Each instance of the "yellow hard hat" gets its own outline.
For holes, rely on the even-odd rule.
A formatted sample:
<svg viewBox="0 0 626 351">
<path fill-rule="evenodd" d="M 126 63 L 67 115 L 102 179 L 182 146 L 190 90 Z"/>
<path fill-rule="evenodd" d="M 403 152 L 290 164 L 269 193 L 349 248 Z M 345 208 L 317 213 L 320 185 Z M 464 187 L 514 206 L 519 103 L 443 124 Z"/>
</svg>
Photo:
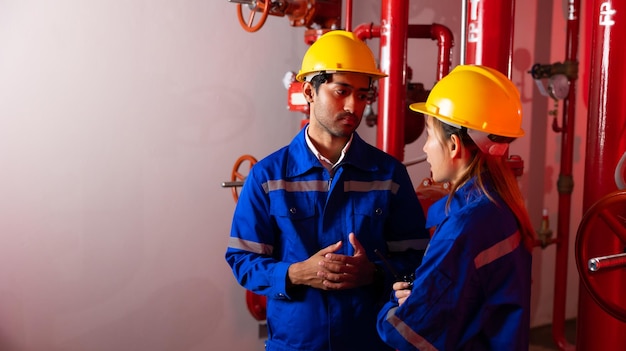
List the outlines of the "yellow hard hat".
<svg viewBox="0 0 626 351">
<path fill-rule="evenodd" d="M 495 69 L 478 65 L 461 65 L 456 67 L 446 76 L 436 83 L 425 102 L 411 104 L 409 109 L 425 114 L 430 115 L 446 123 L 467 128 L 472 136 L 471 130 L 497 136 L 515 138 L 523 136 L 525 131 L 521 128 L 522 120 L 522 112 L 520 95 L 515 85 L 503 74 Z"/>
<path fill-rule="evenodd" d="M 371 76 L 374 80 L 388 76 L 378 69 L 376 63 L 374 56 L 367 44 L 357 37 L 354 33 L 342 30 L 332 30 L 319 37 L 309 48 L 305 54 L 302 61 L 302 66 L 296 77 L 296 81 L 304 81 L 309 74 L 320 72 L 349 72 L 362 73 Z"/>
</svg>

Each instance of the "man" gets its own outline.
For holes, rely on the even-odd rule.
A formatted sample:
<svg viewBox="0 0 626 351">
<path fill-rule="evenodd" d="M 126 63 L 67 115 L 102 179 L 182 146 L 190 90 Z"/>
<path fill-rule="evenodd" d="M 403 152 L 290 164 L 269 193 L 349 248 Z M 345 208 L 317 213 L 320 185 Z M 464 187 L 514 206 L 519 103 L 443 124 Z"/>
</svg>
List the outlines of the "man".
<svg viewBox="0 0 626 351">
<path fill-rule="evenodd" d="M 373 81 L 386 76 L 377 69 L 374 57 L 367 45 L 351 33 L 337 30 L 322 35 L 307 51 L 296 79 L 303 82 L 303 93 L 310 106 L 310 122 L 288 145 L 256 163 L 245 181 L 235 210 L 226 258 L 240 284 L 249 290 L 267 297 L 268 351 L 318 351 L 391 350 L 378 337 L 375 324 L 378 311 L 387 298 L 396 275 L 413 271 L 420 261 L 428 241 L 424 215 L 405 167 L 398 160 L 363 141 L 356 132 L 371 94 Z"/>
</svg>

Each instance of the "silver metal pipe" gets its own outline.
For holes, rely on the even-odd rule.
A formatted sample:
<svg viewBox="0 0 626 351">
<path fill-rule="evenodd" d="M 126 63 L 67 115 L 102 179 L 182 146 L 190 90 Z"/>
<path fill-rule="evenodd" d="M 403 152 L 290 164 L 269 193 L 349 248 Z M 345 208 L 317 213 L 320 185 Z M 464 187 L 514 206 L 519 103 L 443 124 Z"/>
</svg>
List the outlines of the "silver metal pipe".
<svg viewBox="0 0 626 351">
<path fill-rule="evenodd" d="M 588 269 L 592 272 L 596 272 L 602 269 L 621 268 L 626 267 L 626 253 L 617 254 L 593 258 L 588 260 Z"/>
</svg>

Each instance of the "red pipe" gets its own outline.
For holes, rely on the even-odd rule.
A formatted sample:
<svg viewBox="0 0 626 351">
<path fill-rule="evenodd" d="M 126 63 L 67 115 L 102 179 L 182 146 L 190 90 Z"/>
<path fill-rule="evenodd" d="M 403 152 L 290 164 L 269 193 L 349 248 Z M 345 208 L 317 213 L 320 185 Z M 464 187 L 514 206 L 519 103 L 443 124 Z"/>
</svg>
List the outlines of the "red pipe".
<svg viewBox="0 0 626 351">
<path fill-rule="evenodd" d="M 449 73 L 451 64 L 451 50 L 454 45 L 453 34 L 450 29 L 440 24 L 434 23 L 430 25 L 408 25 L 408 38 L 413 39 L 428 39 L 437 40 L 438 49 L 437 66 L 437 80 L 439 80 Z M 380 26 L 376 26 L 371 23 L 367 24 L 362 24 L 356 27 L 353 32 L 362 40 L 372 39 L 380 37 Z"/>
<path fill-rule="evenodd" d="M 479 64 L 494 68 L 512 79 L 512 72 L 513 43 L 515 16 L 515 0 L 468 0 L 469 3 L 467 7 L 465 64 Z M 519 176 L 523 173 L 523 162 L 519 156 L 508 157 L 508 150 L 506 156 L 513 173 Z"/>
<path fill-rule="evenodd" d="M 366 24 L 362 24 L 357 26 L 353 31 L 353 32 L 356 36 L 362 40 L 364 40 L 376 38 L 380 38 L 380 26 L 376 26 L 372 23 L 368 23 Z"/>
<path fill-rule="evenodd" d="M 451 64 L 451 49 L 453 45 L 453 35 L 450 29 L 440 24 L 433 23 L 432 25 L 409 25 L 408 30 L 408 38 L 430 38 L 438 41 L 437 81 L 441 79 L 449 73 Z"/>
<path fill-rule="evenodd" d="M 381 69 L 389 74 L 389 80 L 397 81 L 396 75 L 402 73 L 401 90 L 395 89 L 395 93 L 403 99 L 401 103 L 399 97 L 393 98 L 392 94 L 385 94 L 387 85 L 379 83 L 380 95 L 388 97 L 379 102 L 379 125 L 385 125 L 378 130 L 376 146 L 402 160 L 404 149 L 404 117 L 405 109 L 400 107 L 405 106 L 406 96 L 406 43 L 408 38 L 430 38 L 438 41 L 437 79 L 439 80 L 449 73 L 451 64 L 451 49 L 453 45 L 453 35 L 450 29 L 440 24 L 424 25 L 407 25 L 402 47 L 403 51 L 401 57 L 402 65 L 395 68 L 403 67 L 401 72 L 399 68 L 394 71 L 389 69 L 387 61 L 382 59 L 388 50 L 381 39 Z M 382 37 L 381 28 L 370 23 L 357 26 L 353 31 L 357 37 L 363 40 Z M 394 110 L 387 112 L 389 106 L 394 106 Z M 391 129 L 400 127 L 399 119 L 402 124 L 402 129 Z"/>
<path fill-rule="evenodd" d="M 377 147 L 402 161 L 404 157 L 404 115 L 406 108 L 406 63 L 408 31 L 408 18 L 409 0 L 382 0 L 380 35 L 380 62 L 381 70 L 389 76 L 379 81 L 379 95 Z"/>
<path fill-rule="evenodd" d="M 591 70 L 589 81 L 587 136 L 585 167 L 585 183 L 583 195 L 583 211 L 585 212 L 605 195 L 624 187 L 623 179 L 626 175 L 621 161 L 626 153 L 626 107 L 624 103 L 626 95 L 626 68 L 623 63 L 626 58 L 626 53 L 621 41 L 622 35 L 626 30 L 626 21 L 619 14 L 626 12 L 626 0 L 601 1 L 595 0 L 589 8 L 593 29 L 591 36 L 590 62 Z M 614 318 L 596 304 L 584 286 L 580 284 L 579 296 L 576 345 L 578 350 L 602 350 L 615 349 L 616 345 L 626 345 L 626 324 Z M 618 306 L 626 306 L 626 282 L 623 277 L 624 271 L 615 271 L 612 275 L 612 282 L 597 293 Z M 594 240 L 587 243 L 586 250 L 603 254 L 623 252 L 624 243 L 613 234 L 597 233 Z"/>
<path fill-rule="evenodd" d="M 513 45 L 515 2 L 514 0 L 507 1 L 499 0 L 467 0 L 469 3 L 467 17 L 466 52 L 465 62 L 468 64 L 479 64 L 494 68 L 511 78 Z"/>
<path fill-rule="evenodd" d="M 352 0 L 346 0 L 345 9 L 346 7 L 346 13 L 345 30 L 347 31 L 351 31 L 352 23 Z"/>
<path fill-rule="evenodd" d="M 568 248 L 570 227 L 571 195 L 573 186 L 572 169 L 574 131 L 575 101 L 576 96 L 575 85 L 576 77 L 570 78 L 571 88 L 569 96 L 564 102 L 561 166 L 558 184 L 559 196 L 559 207 L 557 227 L 556 250 L 556 259 L 553 312 L 552 335 L 556 345 L 561 350 L 573 349 L 572 345 L 568 344 L 564 336 Z M 469 0 L 466 60 L 467 64 L 483 64 L 497 69 L 511 78 L 512 66 L 514 15 L 514 1 L 509 2 L 497 0 Z M 567 62 L 577 62 L 579 19 L 579 0 L 569 0 L 569 13 L 567 27 L 566 58 Z"/>
<path fill-rule="evenodd" d="M 568 97 L 564 99 L 563 106 L 560 173 L 557 185 L 559 194 L 558 201 L 557 233 L 556 247 L 555 276 L 553 310 L 552 337 L 559 350 L 570 350 L 574 349 L 573 345 L 569 344 L 565 338 L 565 318 L 568 263 L 568 252 L 570 229 L 571 205 L 571 195 L 573 188 L 572 166 L 573 162 L 573 151 L 575 136 L 575 119 L 576 85 L 577 77 L 570 77 L 570 89 Z M 579 0 L 569 0 L 568 15 L 566 34 L 566 62 L 573 63 L 578 63 L 579 24 L 580 4 Z"/>
<path fill-rule="evenodd" d="M 470 64 L 482 64 L 495 68 L 511 78 L 512 65 L 514 13 L 514 1 L 486 0 L 469 0 L 469 5 L 467 27 L 467 39 L 466 62 Z M 570 349 L 571 345 L 567 343 L 564 336 L 567 271 L 570 214 L 571 210 L 571 194 L 573 186 L 572 175 L 572 168 L 574 131 L 575 101 L 576 95 L 574 85 L 576 77 L 571 80 L 571 89 L 570 94 L 564 102 L 561 166 L 558 184 L 559 196 L 559 207 L 557 227 L 556 250 L 556 263 L 555 274 L 552 333 L 554 341 L 560 350 Z M 569 13 L 567 27 L 566 60 L 570 62 L 576 62 L 577 58 L 579 22 L 579 5 L 578 0 L 569 0 Z"/>
</svg>

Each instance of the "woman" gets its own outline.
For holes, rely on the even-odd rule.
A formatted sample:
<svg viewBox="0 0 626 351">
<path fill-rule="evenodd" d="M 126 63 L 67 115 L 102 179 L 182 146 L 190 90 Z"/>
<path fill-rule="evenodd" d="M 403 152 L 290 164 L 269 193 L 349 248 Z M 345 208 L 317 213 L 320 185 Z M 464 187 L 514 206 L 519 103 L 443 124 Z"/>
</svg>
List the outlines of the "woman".
<svg viewBox="0 0 626 351">
<path fill-rule="evenodd" d="M 396 282 L 392 298 L 379 313 L 377 327 L 382 340 L 398 350 L 528 350 L 531 272 L 531 253 L 535 237 L 516 178 L 506 164 L 505 154 L 509 143 L 525 134 L 521 128 L 521 105 L 518 90 L 508 78 L 496 70 L 484 66 L 464 65 L 456 68 L 436 84 L 425 103 L 412 104 L 410 109 L 427 115 L 427 138 L 424 148 L 434 181 L 452 183 L 450 195 L 431 205 L 428 212 L 427 227 L 436 227 L 421 265 L 416 271 L 414 283 Z"/>
</svg>

